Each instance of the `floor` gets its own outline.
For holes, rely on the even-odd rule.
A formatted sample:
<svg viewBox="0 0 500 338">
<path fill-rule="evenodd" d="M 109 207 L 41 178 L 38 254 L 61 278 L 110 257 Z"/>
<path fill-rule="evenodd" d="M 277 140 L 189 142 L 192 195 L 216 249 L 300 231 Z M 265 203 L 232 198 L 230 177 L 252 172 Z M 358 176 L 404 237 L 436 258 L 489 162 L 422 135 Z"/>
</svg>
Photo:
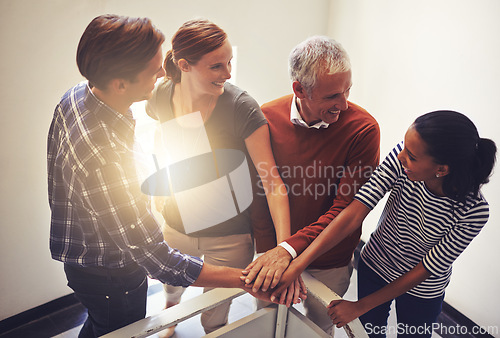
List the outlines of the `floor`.
<svg viewBox="0 0 500 338">
<path fill-rule="evenodd" d="M 46 337 L 69 338 L 77 337 L 82 324 L 86 318 L 86 311 L 79 303 L 61 311 L 4 334 L 0 335 L 0 338 L 8 338 L 21 337 L 25 338 L 36 337 Z M 242 318 L 254 312 L 256 308 L 253 298 L 248 293 L 233 300 L 229 315 L 229 322 L 233 322 Z M 147 317 L 156 313 L 162 310 L 165 303 L 162 284 L 154 280 L 150 280 L 148 292 Z M 186 338 L 201 337 L 205 334 L 200 323 L 200 315 L 197 315 L 179 324 L 176 329 L 174 338 Z M 357 299 L 356 286 L 357 275 L 355 269 L 351 281 L 351 285 L 344 298 L 348 300 L 353 300 Z M 195 297 L 201 293 L 203 289 L 196 287 L 189 287 L 183 295 L 183 300 Z M 343 338 L 348 337 L 342 329 L 335 329 L 335 338 Z M 395 317 L 392 310 L 389 320 L 389 324 L 396 328 Z M 295 306 L 300 312 L 304 312 L 303 306 L 300 304 Z M 389 333 L 387 337 L 394 338 L 396 334 Z M 441 337 L 434 333 L 432 338 Z M 158 334 L 150 337 L 159 338 Z"/>
</svg>

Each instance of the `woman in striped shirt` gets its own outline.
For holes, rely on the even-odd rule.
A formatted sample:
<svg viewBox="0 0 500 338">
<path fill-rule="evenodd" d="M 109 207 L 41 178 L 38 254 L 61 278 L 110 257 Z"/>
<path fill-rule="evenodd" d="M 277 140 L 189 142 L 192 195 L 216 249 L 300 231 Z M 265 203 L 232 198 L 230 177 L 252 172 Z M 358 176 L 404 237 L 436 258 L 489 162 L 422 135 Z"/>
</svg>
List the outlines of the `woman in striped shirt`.
<svg viewBox="0 0 500 338">
<path fill-rule="evenodd" d="M 406 132 L 403 146 L 398 144 L 376 170 L 370 179 L 359 191 L 350 205 L 332 221 L 301 255 L 292 261 L 274 294 L 279 295 L 286 285 L 305 269 L 310 262 L 333 246 L 361 225 L 364 219 L 386 193 L 390 195 L 377 227 L 362 251 L 358 269 L 358 301 L 332 301 L 328 307 L 328 312 L 334 324 L 339 328 L 359 316 L 371 337 L 385 336 L 390 305 L 395 298 L 398 324 L 398 336 L 430 336 L 432 324 L 440 313 L 445 289 L 450 280 L 452 263 L 480 231 L 488 219 L 489 206 L 479 190 L 482 184 L 487 183 L 495 162 L 496 146 L 492 140 L 480 138 L 474 124 L 465 115 L 452 111 L 438 111 L 419 116 Z"/>
</svg>

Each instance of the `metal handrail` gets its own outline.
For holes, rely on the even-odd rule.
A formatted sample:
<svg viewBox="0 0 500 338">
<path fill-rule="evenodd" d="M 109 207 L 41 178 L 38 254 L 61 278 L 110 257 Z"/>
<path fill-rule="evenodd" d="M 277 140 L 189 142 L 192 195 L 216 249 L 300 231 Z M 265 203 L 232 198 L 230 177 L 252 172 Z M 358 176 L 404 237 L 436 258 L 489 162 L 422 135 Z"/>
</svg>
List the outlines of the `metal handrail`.
<svg viewBox="0 0 500 338">
<path fill-rule="evenodd" d="M 105 335 L 104 338 L 116 338 L 131 337 L 136 338 L 149 336 L 215 307 L 225 302 L 227 302 L 246 293 L 246 292 L 240 289 L 218 288 L 209 291 L 191 299 L 182 302 L 174 307 L 163 310 L 159 313 L 143 319 Z M 323 284 L 307 273 L 303 273 L 302 277 L 308 289 L 308 297 L 315 297 L 326 307 L 332 299 L 343 299 Z M 356 319 L 343 327 L 350 338 L 366 338 L 368 337 L 359 319 Z M 280 305 L 278 312 L 276 323 L 276 338 L 284 337 L 287 317 L 285 307 Z"/>
</svg>

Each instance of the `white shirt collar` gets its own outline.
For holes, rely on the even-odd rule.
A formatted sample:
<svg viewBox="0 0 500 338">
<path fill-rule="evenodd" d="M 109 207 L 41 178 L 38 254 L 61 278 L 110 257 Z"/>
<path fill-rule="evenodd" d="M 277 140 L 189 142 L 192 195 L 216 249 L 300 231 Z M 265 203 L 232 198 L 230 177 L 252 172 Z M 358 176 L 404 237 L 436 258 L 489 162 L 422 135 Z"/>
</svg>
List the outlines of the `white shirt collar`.
<svg viewBox="0 0 500 338">
<path fill-rule="evenodd" d="M 320 129 L 329 127 L 329 124 L 323 121 L 320 121 L 313 125 L 309 125 L 304 121 L 299 112 L 297 107 L 296 100 L 297 99 L 295 95 L 294 94 L 291 106 L 290 115 L 290 121 L 294 124 L 302 127 Z"/>
</svg>

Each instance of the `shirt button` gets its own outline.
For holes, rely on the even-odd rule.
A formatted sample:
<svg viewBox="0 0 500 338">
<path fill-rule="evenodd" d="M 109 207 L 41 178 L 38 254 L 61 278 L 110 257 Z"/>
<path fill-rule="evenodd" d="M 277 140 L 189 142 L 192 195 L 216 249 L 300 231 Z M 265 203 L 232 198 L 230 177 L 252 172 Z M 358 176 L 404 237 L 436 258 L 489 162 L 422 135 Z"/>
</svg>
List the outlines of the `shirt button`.
<svg viewBox="0 0 500 338">
<path fill-rule="evenodd" d="M 107 300 L 108 299 L 111 298 L 107 295 L 105 296 Z"/>
</svg>

